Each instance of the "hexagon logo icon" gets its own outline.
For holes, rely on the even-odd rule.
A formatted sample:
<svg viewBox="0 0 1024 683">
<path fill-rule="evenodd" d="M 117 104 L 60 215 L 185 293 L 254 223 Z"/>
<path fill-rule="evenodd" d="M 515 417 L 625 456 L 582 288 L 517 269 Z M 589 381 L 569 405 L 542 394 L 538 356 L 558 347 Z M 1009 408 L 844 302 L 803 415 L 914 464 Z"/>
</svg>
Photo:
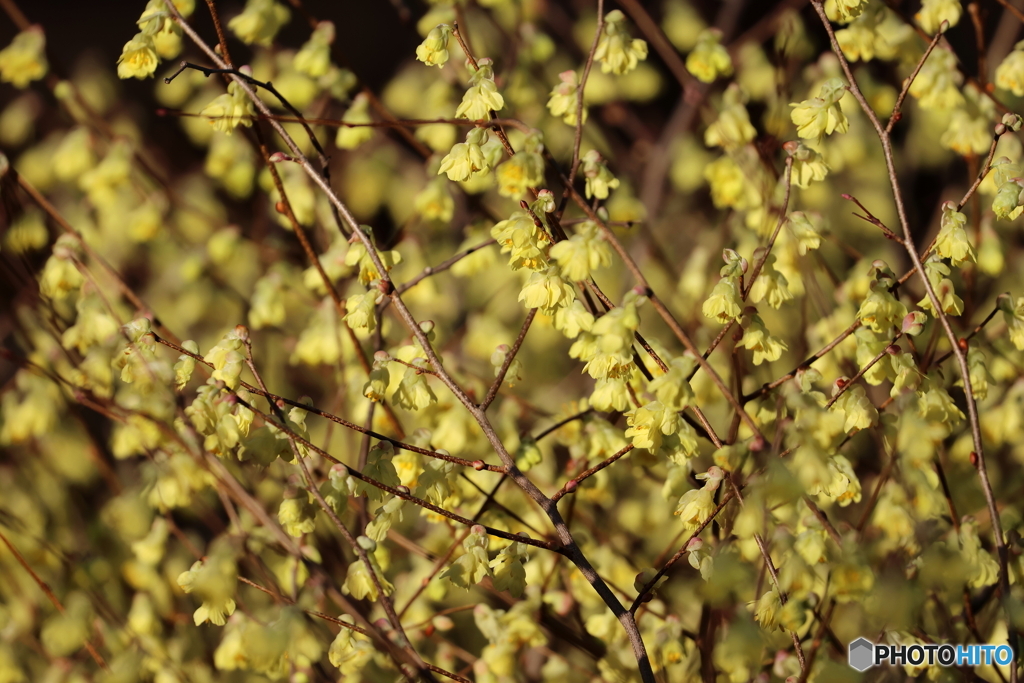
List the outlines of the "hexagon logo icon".
<svg viewBox="0 0 1024 683">
<path fill-rule="evenodd" d="M 859 672 L 863 672 L 872 667 L 874 663 L 874 644 L 862 637 L 861 637 L 849 643 L 848 650 L 848 661 L 850 666 Z"/>
</svg>

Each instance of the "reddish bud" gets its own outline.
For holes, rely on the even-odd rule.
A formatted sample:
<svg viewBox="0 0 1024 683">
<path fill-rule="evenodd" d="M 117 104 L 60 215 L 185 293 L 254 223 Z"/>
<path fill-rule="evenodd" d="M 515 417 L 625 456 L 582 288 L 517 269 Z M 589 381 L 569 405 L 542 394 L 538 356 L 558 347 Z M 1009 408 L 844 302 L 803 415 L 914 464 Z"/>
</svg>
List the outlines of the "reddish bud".
<svg viewBox="0 0 1024 683">
<path fill-rule="evenodd" d="M 961 351 L 967 351 L 969 346 L 969 341 L 965 338 L 960 338 L 958 341 L 958 345 Z"/>
<path fill-rule="evenodd" d="M 572 493 L 578 488 L 579 482 L 575 479 L 571 479 L 565 484 L 564 489 L 567 494 Z"/>
<path fill-rule="evenodd" d="M 842 389 L 843 388 L 848 384 L 848 380 L 844 378 L 838 378 L 835 382 L 835 386 L 838 388 Z"/>
<path fill-rule="evenodd" d="M 433 624 L 428 624 L 424 629 L 424 634 L 428 637 L 432 636 L 435 631 L 435 628 Z"/>
<path fill-rule="evenodd" d="M 978 456 L 976 452 L 972 451 L 969 456 L 971 465 L 977 469 L 979 462 Z"/>
<path fill-rule="evenodd" d="M 286 206 L 283 201 L 278 201 L 275 205 L 275 209 L 279 214 L 286 215 L 287 211 Z"/>
<path fill-rule="evenodd" d="M 484 470 L 486 468 L 486 464 L 481 460 L 473 461 L 472 465 L 475 470 L 480 471 Z"/>
</svg>

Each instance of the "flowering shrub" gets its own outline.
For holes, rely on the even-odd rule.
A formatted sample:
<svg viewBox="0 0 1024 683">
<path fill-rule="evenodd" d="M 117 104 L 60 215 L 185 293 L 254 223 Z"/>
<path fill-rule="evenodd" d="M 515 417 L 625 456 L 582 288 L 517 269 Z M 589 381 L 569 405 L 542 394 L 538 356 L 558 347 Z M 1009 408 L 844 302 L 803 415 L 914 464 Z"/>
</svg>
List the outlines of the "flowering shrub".
<svg viewBox="0 0 1024 683">
<path fill-rule="evenodd" d="M 1024 621 L 1021 552 L 1024 421 L 1024 279 L 1021 275 L 1023 48 L 1003 27 L 1024 18 L 1007 3 L 923 0 L 912 14 L 875 0 L 762 3 L 636 2 L 433 1 L 414 24 L 422 40 L 379 92 L 348 67 L 338 17 L 314 18 L 300 0 L 231 3 L 148 0 L 120 54 L 104 45 L 104 65 L 62 74 L 31 8 L 0 2 L 18 31 L 0 52 L 0 194 L 5 293 L 0 411 L 0 682 L 354 680 L 739 682 L 860 680 L 846 662 L 846 645 L 860 636 L 887 643 L 1017 643 Z M 146 125 L 157 113 L 177 116 L 196 163 L 180 171 Z M 161 112 L 148 111 L 117 78 L 150 82 Z M 983 681 L 1017 680 L 1017 663 L 971 667 Z M 906 674 L 944 680 L 954 671 L 906 664 Z M 980 45 L 977 67 L 953 46 Z M 394 44 L 358 46 L 390 55 Z"/>
</svg>

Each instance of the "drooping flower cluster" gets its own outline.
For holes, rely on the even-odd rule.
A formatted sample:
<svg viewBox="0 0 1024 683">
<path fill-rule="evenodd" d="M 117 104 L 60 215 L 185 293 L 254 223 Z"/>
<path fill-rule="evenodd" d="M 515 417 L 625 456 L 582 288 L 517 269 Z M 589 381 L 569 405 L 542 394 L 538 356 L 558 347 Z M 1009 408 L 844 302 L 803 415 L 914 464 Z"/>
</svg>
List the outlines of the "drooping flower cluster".
<svg viewBox="0 0 1024 683">
<path fill-rule="evenodd" d="M 625 23 L 625 15 L 619 10 L 614 10 L 606 15 L 604 19 L 604 27 L 594 55 L 595 59 L 600 62 L 602 72 L 620 75 L 625 74 L 636 69 L 638 62 L 646 59 L 648 52 L 647 41 L 631 38 Z"/>
</svg>

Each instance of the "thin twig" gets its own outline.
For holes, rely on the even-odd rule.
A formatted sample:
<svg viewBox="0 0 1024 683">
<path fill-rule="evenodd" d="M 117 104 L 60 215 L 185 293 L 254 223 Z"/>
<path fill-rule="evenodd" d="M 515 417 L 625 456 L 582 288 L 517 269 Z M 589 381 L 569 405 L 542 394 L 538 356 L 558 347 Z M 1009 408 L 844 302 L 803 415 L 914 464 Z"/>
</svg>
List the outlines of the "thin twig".
<svg viewBox="0 0 1024 683">
<path fill-rule="evenodd" d="M 448 373 L 427 337 L 401 298 L 395 292 L 394 285 L 374 245 L 346 205 L 340 199 L 330 185 L 313 167 L 294 140 L 278 122 L 270 121 L 271 125 L 282 139 L 294 159 L 321 190 L 366 248 L 367 254 L 380 274 L 385 294 L 391 296 L 398 314 L 420 344 L 441 380 L 470 413 L 505 466 L 508 475 L 548 516 L 562 545 L 560 552 L 572 561 L 620 622 L 630 641 L 643 683 L 656 683 L 647 650 L 632 613 L 625 609 L 579 547 L 556 506 L 516 465 L 514 458 L 505 447 L 486 415 Z M 164 0 L 165 6 L 186 35 L 218 66 L 226 66 L 219 57 L 178 13 L 171 0 Z M 269 114 L 269 110 L 245 79 L 235 74 L 231 76 L 262 113 Z"/>
<path fill-rule="evenodd" d="M 999 584 L 1005 608 L 1009 613 L 1009 578 L 1008 571 L 1009 553 L 1004 536 L 993 490 L 987 470 L 979 417 L 965 352 L 960 348 L 957 335 L 953 329 L 933 285 L 928 277 L 913 241 L 913 235 L 904 204 L 902 191 L 896 171 L 890 135 L 882 126 L 873 110 L 861 91 L 836 37 L 821 0 L 812 0 L 812 5 L 828 35 L 834 52 L 849 83 L 848 87 L 876 131 L 880 141 L 899 220 L 904 236 L 904 247 L 925 288 L 933 310 L 946 334 L 958 363 L 963 383 L 969 422 L 973 441 L 976 466 L 990 516 L 1000 569 Z M 1011 670 L 1011 680 L 1016 681 L 1016 665 Z"/>
<path fill-rule="evenodd" d="M 854 384 L 859 379 L 885 356 L 889 353 L 889 348 L 893 345 L 904 335 L 900 331 L 887 346 L 866 364 L 851 378 L 843 383 L 828 401 L 824 407 L 828 411 Z"/>
<path fill-rule="evenodd" d="M 482 464 L 478 461 L 470 461 L 400 441 L 354 423 L 310 405 L 268 392 L 259 387 L 240 380 L 240 386 L 254 394 L 262 396 L 272 403 L 280 402 L 332 421 L 349 429 L 391 444 L 396 448 L 478 469 L 503 473 L 504 467 Z M 201 355 L 193 353 L 176 344 L 153 334 L 156 341 L 212 369 L 212 364 Z"/>
<path fill-rule="evenodd" d="M 625 455 L 631 452 L 635 447 L 631 444 L 626 446 L 596 465 L 584 471 L 567 481 L 551 498 L 553 502 L 556 502 L 569 493 L 575 492 L 580 484 L 588 478 L 612 464 Z"/>
<path fill-rule="evenodd" d="M 505 358 L 499 370 L 484 399 L 480 404 L 480 409 L 486 411 L 497 395 L 500 388 L 504 381 L 510 366 L 515 359 L 523 343 L 538 310 L 534 308 L 528 312 L 517 337 L 510 350 L 506 353 Z"/>
<path fill-rule="evenodd" d="M 1021 22 L 1024 23 L 1024 13 L 1022 13 L 1020 9 L 1017 8 L 1007 0 L 995 0 Z"/>
<path fill-rule="evenodd" d="M 18 562 L 32 578 L 40 589 L 44 593 L 60 614 L 65 615 L 66 611 L 63 605 L 46 582 L 42 580 L 25 559 L 18 549 L 14 546 L 4 533 L 0 530 L 0 538 Z M 82 644 L 98 666 L 105 671 L 111 670 L 104 659 L 92 644 L 87 637 Z"/>
<path fill-rule="evenodd" d="M 746 299 L 769 256 L 780 232 L 787 219 L 787 213 L 792 187 L 791 177 L 794 160 L 792 156 L 787 156 L 785 162 L 784 181 L 785 191 L 783 201 L 779 211 L 779 217 L 774 230 L 761 256 L 754 264 L 749 274 L 747 285 L 742 294 L 742 299 Z"/>
<path fill-rule="evenodd" d="M 629 609 L 630 613 L 635 613 L 638 607 L 644 603 L 649 593 L 657 583 L 686 552 L 690 541 L 700 535 L 703 531 L 717 516 L 732 499 L 734 495 L 733 491 L 729 491 L 724 496 L 714 511 L 690 535 L 680 548 L 641 589 Z"/>
<path fill-rule="evenodd" d="M 901 121 L 902 115 L 902 105 L 914 81 L 920 72 L 928 58 L 939 42 L 948 26 L 948 22 L 944 20 L 941 25 L 939 30 L 932 39 L 921 58 L 918 61 L 914 69 L 908 78 L 904 80 L 903 86 L 898 96 L 887 124 L 885 128 L 885 133 L 890 133 L 897 122 Z"/>
<path fill-rule="evenodd" d="M 584 65 L 577 92 L 576 113 L 576 123 L 574 134 L 573 152 L 569 174 L 568 183 L 571 187 L 576 178 L 580 161 L 580 152 L 584 122 L 583 120 L 585 87 L 592 68 L 596 52 L 601 36 L 604 31 L 605 20 L 604 11 L 604 0 L 597 0 L 597 23 L 593 40 Z M 563 197 L 562 208 L 564 208 L 566 197 Z M 561 210 L 557 216 L 561 218 Z"/>
</svg>

